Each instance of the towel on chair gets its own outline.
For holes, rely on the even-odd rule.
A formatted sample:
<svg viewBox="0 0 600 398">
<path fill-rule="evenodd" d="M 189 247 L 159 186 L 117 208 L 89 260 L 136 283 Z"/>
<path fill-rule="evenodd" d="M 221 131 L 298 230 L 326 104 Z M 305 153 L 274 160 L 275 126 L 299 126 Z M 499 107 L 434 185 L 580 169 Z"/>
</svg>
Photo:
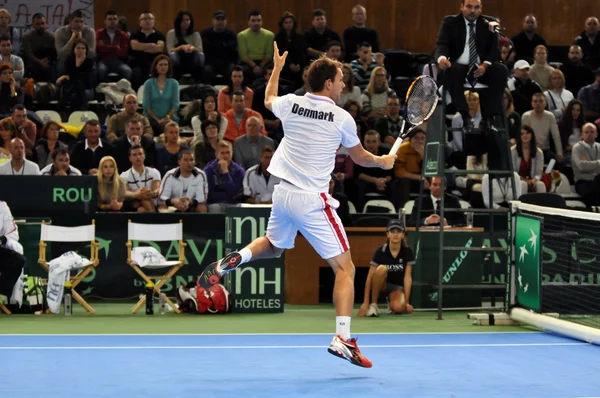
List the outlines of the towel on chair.
<svg viewBox="0 0 600 398">
<path fill-rule="evenodd" d="M 132 250 L 132 261 L 140 267 L 144 268 L 143 267 L 151 265 L 163 265 L 166 263 L 166 259 L 161 254 L 158 250 L 153 247 L 144 246 L 146 247 L 137 247 Z"/>
<path fill-rule="evenodd" d="M 89 260 L 78 255 L 77 253 L 71 251 L 65 253 L 59 257 L 49 262 L 49 274 L 47 296 L 48 306 L 52 313 L 59 313 L 64 290 L 64 285 L 69 279 L 71 270 L 83 267 L 91 263 Z"/>
</svg>

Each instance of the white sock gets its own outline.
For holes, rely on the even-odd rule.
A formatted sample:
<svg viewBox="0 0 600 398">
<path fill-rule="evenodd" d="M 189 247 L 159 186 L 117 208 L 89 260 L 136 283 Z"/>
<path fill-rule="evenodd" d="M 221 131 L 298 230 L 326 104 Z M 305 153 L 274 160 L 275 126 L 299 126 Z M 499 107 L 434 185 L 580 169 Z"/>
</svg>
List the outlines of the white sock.
<svg viewBox="0 0 600 398">
<path fill-rule="evenodd" d="M 250 261 L 252 258 L 252 254 L 251 250 L 246 247 L 237 252 L 240 254 L 241 258 L 241 260 L 240 265 Z"/>
<path fill-rule="evenodd" d="M 338 335 L 345 341 L 349 341 L 351 337 L 350 333 L 351 317 L 347 316 L 336 316 L 336 335 Z"/>
</svg>

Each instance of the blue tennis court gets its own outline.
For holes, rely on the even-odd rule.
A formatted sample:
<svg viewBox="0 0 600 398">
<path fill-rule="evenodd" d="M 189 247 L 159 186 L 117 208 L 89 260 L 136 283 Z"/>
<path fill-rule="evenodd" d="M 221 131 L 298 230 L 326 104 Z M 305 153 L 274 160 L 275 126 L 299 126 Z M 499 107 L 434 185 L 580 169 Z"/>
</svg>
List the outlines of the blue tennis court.
<svg viewBox="0 0 600 398">
<path fill-rule="evenodd" d="M 359 347 L 375 364 L 371 369 L 358 368 L 327 353 L 330 335 L 318 334 L 284 335 L 280 334 L 248 335 L 0 335 L 0 355 L 3 365 L 0 397 L 298 397 L 565 397 L 600 397 L 600 347 L 544 333 L 470 333 L 466 334 L 365 334 L 359 336 Z"/>
</svg>

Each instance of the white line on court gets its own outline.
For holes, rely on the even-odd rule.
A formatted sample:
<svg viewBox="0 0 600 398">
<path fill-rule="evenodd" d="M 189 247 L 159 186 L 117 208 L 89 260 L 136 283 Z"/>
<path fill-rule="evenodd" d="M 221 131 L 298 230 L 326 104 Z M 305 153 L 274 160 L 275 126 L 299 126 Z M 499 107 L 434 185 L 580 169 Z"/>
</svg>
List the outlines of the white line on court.
<svg viewBox="0 0 600 398">
<path fill-rule="evenodd" d="M 5 336 L 16 337 L 33 337 L 37 336 L 41 337 L 84 336 L 139 336 L 302 336 L 313 335 L 317 336 L 324 335 L 334 335 L 333 331 L 328 333 L 162 333 L 158 334 L 150 333 L 135 333 L 89 334 L 39 334 L 35 333 L 19 334 L 6 334 L 0 333 L 0 338 Z M 537 331 L 523 330 L 525 331 L 516 331 L 504 332 L 500 331 L 482 332 L 366 332 L 352 333 L 359 336 L 370 335 L 400 335 L 404 336 L 415 335 L 494 335 L 504 334 L 508 335 L 517 334 L 531 334 L 548 335 L 548 333 Z"/>
<path fill-rule="evenodd" d="M 16 346 L 0 347 L 0 351 L 39 350 L 180 350 L 195 349 L 218 350 L 232 350 L 236 349 L 245 350 L 261 350 L 284 349 L 322 349 L 329 346 L 317 345 L 293 346 L 278 345 L 276 346 L 41 346 L 37 347 L 33 346 Z M 418 344 L 396 345 L 362 345 L 361 348 L 455 348 L 459 347 L 464 348 L 489 347 L 538 347 L 567 346 L 586 346 L 591 344 L 585 343 L 509 343 L 505 344 Z"/>
</svg>

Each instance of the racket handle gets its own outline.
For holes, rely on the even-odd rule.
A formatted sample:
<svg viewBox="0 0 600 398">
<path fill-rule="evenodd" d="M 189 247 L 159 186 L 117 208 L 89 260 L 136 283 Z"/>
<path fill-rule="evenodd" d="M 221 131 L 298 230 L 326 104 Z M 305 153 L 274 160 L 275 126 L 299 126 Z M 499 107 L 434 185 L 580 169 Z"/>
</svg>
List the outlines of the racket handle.
<svg viewBox="0 0 600 398">
<path fill-rule="evenodd" d="M 399 148 L 403 141 L 406 135 L 404 133 L 404 129 L 406 121 L 407 120 L 403 120 L 402 123 L 399 134 L 392 147 L 389 153 L 391 156 L 391 154 L 395 154 L 398 152 Z"/>
</svg>

